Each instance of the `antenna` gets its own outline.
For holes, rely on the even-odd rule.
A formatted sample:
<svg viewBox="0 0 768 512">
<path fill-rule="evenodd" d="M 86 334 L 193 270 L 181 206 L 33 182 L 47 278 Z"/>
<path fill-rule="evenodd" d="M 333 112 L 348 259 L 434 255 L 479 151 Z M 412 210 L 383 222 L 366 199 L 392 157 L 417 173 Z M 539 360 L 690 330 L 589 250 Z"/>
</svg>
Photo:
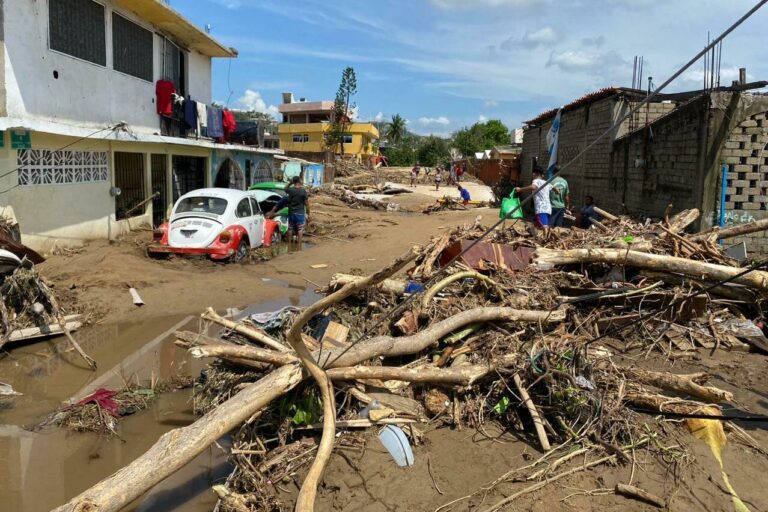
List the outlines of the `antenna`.
<svg viewBox="0 0 768 512">
<path fill-rule="evenodd" d="M 209 23 L 205 25 L 205 32 L 208 34 L 210 34 L 213 28 L 213 26 Z"/>
</svg>

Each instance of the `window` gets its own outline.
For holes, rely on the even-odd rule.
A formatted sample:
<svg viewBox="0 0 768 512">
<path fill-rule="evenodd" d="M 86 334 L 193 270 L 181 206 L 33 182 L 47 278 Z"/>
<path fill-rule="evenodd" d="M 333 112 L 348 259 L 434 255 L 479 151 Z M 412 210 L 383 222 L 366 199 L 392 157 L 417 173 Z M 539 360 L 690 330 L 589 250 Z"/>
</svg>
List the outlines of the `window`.
<svg viewBox="0 0 768 512">
<path fill-rule="evenodd" d="M 182 195 L 205 186 L 205 174 L 207 167 L 205 157 L 196 157 L 181 155 L 172 155 L 172 195 L 173 201 L 178 200 Z"/>
<path fill-rule="evenodd" d="M 163 60 L 163 78 L 172 82 L 176 88 L 177 92 L 180 96 L 186 96 L 186 70 L 185 53 L 175 44 L 168 39 L 164 39 Z"/>
<path fill-rule="evenodd" d="M 81 59 L 104 66 L 106 65 L 106 44 L 105 11 L 104 6 L 91 0 L 49 0 L 49 43 L 50 49 Z"/>
<path fill-rule="evenodd" d="M 176 214 L 185 213 L 207 213 L 215 215 L 222 215 L 226 210 L 228 202 L 224 199 L 216 197 L 188 197 L 179 202 L 175 212 Z"/>
<path fill-rule="evenodd" d="M 18 150 L 17 164 L 20 168 L 18 172 L 19 185 L 23 186 L 34 185 L 49 185 L 104 182 L 109 180 L 107 152 L 61 151 L 37 150 Z"/>
<path fill-rule="evenodd" d="M 353 135 L 351 134 L 344 134 L 343 137 L 343 143 L 347 144 L 351 144 L 353 141 Z"/>
<path fill-rule="evenodd" d="M 305 143 L 309 142 L 309 135 L 307 134 L 294 134 L 293 137 L 293 142 L 296 143 Z"/>
<path fill-rule="evenodd" d="M 113 66 L 115 70 L 150 82 L 153 81 L 153 33 L 140 26 L 113 12 L 112 19 L 113 49 Z"/>
<path fill-rule="evenodd" d="M 249 198 L 243 198 L 238 204 L 236 210 L 236 217 L 243 218 L 252 216 L 251 208 Z"/>
<path fill-rule="evenodd" d="M 261 213 L 261 211 L 257 202 L 254 198 L 250 198 L 251 208 L 255 215 Z"/>
</svg>

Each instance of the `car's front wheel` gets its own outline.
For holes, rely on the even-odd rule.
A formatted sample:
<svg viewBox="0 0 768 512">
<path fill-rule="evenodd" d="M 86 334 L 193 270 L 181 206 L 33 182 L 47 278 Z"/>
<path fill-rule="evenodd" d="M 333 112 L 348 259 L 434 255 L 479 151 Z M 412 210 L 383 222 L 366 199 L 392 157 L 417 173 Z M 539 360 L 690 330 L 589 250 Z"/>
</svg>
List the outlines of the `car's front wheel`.
<svg viewBox="0 0 768 512">
<path fill-rule="evenodd" d="M 249 253 L 249 245 L 246 239 L 241 239 L 237 249 L 232 257 L 232 261 L 236 263 L 240 263 L 246 259 Z"/>
</svg>

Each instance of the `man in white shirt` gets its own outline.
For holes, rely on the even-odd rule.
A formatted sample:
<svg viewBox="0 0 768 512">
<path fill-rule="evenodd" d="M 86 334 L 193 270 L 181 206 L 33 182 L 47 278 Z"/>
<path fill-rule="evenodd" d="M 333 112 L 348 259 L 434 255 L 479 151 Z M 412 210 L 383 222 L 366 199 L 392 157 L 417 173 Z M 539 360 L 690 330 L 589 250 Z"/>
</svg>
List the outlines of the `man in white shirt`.
<svg viewBox="0 0 768 512">
<path fill-rule="evenodd" d="M 549 234 L 550 218 L 552 211 L 552 206 L 550 200 L 550 194 L 553 187 L 544 180 L 544 171 L 540 167 L 536 167 L 533 172 L 533 177 L 532 184 L 526 187 L 516 187 L 514 192 L 519 193 L 530 191 L 534 193 L 535 222 L 538 227 L 544 230 L 545 235 Z"/>
</svg>

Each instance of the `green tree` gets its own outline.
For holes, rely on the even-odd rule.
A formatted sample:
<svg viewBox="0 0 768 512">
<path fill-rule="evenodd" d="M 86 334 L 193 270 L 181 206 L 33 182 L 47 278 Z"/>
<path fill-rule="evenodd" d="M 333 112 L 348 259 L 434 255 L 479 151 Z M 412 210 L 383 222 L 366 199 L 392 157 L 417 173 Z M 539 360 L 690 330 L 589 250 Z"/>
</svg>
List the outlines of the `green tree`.
<svg viewBox="0 0 768 512">
<path fill-rule="evenodd" d="M 510 134 L 508 128 L 499 120 L 492 119 L 485 122 L 484 127 L 484 133 L 485 145 L 484 149 L 490 149 L 496 146 L 502 145 L 506 145 L 510 143 Z"/>
<path fill-rule="evenodd" d="M 407 133 L 407 129 L 405 119 L 398 114 L 395 114 L 388 125 L 386 135 L 391 145 L 396 145 L 401 142 Z"/>
<path fill-rule="evenodd" d="M 344 69 L 334 103 L 333 113 L 333 117 L 327 139 L 327 145 L 332 147 L 339 144 L 342 156 L 344 155 L 344 138 L 350 123 L 349 113 L 356 107 L 351 98 L 357 93 L 357 83 L 355 71 L 351 66 Z"/>
<path fill-rule="evenodd" d="M 451 160 L 449 143 L 445 140 L 435 136 L 430 136 L 423 139 L 417 148 L 416 155 L 419 163 L 428 167 L 432 167 Z"/>
<path fill-rule="evenodd" d="M 418 140 L 416 137 L 406 132 L 398 145 L 387 148 L 386 155 L 389 165 L 395 167 L 408 167 L 412 166 L 416 163 Z"/>
</svg>

